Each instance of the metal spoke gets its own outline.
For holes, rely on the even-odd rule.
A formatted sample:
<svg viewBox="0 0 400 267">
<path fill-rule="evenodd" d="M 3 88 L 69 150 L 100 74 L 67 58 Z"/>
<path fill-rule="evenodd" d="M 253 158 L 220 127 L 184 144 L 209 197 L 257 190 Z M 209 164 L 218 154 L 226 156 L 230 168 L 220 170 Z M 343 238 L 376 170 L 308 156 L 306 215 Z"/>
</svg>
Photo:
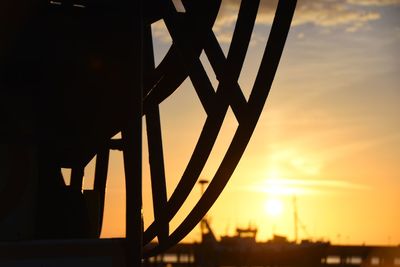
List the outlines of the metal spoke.
<svg viewBox="0 0 400 267">
<path fill-rule="evenodd" d="M 146 122 L 148 142 L 148 148 L 151 177 L 151 181 L 153 201 L 153 205 L 154 217 L 156 221 L 163 221 L 164 215 L 166 209 L 167 199 L 166 183 L 165 176 L 162 135 L 161 132 L 161 122 L 158 104 L 151 107 L 146 115 Z M 151 35 L 151 29 L 148 25 L 144 30 L 144 38 L 146 50 L 144 52 L 145 61 L 143 67 L 146 73 L 150 73 L 155 70 L 153 47 Z M 169 232 L 169 223 L 158 224 L 157 230 L 157 234 L 159 242 L 162 243 L 168 238 Z"/>
<path fill-rule="evenodd" d="M 95 171 L 94 190 L 99 196 L 99 223 L 98 234 L 100 235 L 102 227 L 103 220 L 104 206 L 105 196 L 106 182 L 108 170 L 109 156 L 109 150 L 110 149 L 106 148 L 97 154 L 96 161 Z"/>
<path fill-rule="evenodd" d="M 167 196 L 165 176 L 164 165 L 160 120 L 158 107 L 155 107 L 153 111 L 149 112 L 146 116 L 147 133 L 148 137 L 149 157 L 151 176 L 151 181 L 153 201 L 154 217 L 156 222 L 164 222 L 157 225 L 157 235 L 160 243 L 163 243 L 167 238 L 169 234 L 169 224 L 165 220 L 164 221 L 167 203 Z"/>
<path fill-rule="evenodd" d="M 176 16 L 168 15 L 164 20 L 178 51 L 178 55 L 180 56 L 181 60 L 188 71 L 188 74 L 193 84 L 199 98 L 208 115 L 214 107 L 215 92 L 207 74 L 204 69 L 198 57 L 200 55 L 202 44 L 204 41 L 204 37 L 201 31 L 194 34 L 193 28 L 189 27 L 192 25 L 187 20 L 191 21 L 190 16 L 181 15 L 177 14 Z M 170 5 L 165 6 L 171 11 L 167 14 L 171 14 L 173 9 L 171 2 Z"/>
<path fill-rule="evenodd" d="M 75 166 L 72 168 L 71 175 L 70 187 L 78 192 L 80 192 L 82 189 L 82 185 L 84 173 L 84 167 L 80 166 Z"/>
<path fill-rule="evenodd" d="M 249 115 L 248 119 L 242 122 L 239 126 L 224 158 L 214 177 L 199 201 L 194 208 L 179 226 L 170 236 L 167 243 L 161 244 L 154 248 L 144 253 L 146 257 L 159 253 L 178 242 L 191 231 L 196 224 L 200 221 L 222 191 L 239 161 L 245 149 L 260 115 L 270 88 L 279 61 L 290 26 L 291 21 L 296 3 L 295 1 L 287 0 L 281 0 L 278 5 L 271 32 L 262 61 L 260 70 L 257 76 L 249 102 Z"/>
</svg>

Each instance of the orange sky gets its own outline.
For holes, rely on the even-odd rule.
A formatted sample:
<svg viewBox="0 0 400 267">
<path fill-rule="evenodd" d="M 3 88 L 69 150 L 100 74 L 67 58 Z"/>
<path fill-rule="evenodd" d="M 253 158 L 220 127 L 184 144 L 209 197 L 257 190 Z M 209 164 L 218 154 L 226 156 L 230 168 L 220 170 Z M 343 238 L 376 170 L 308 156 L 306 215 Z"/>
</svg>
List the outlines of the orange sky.
<svg viewBox="0 0 400 267">
<path fill-rule="evenodd" d="M 300 218 L 299 237 L 329 240 L 335 243 L 400 244 L 400 174 L 399 170 L 400 148 L 400 104 L 399 52 L 400 42 L 400 0 L 341 0 L 327 1 L 299 0 L 294 21 L 274 83 L 263 114 L 245 153 L 228 185 L 209 213 L 211 224 L 218 235 L 233 234 L 236 226 L 256 225 L 259 230 L 258 238 L 265 241 L 275 233 L 294 238 L 293 209 L 293 196 L 297 198 L 298 213 Z M 206 115 L 188 79 L 182 86 L 161 105 L 161 112 L 168 192 L 170 196 L 188 161 L 198 137 Z M 124 188 L 121 155 L 114 151 L 111 158 L 103 236 L 124 236 Z M 269 29 L 273 4 L 263 0 L 253 39 L 239 83 L 244 88 L 251 88 Z M 230 112 L 201 178 L 210 179 L 218 166 L 237 126 L 236 118 Z M 225 1 L 214 30 L 226 52 L 237 11 L 237 1 Z M 148 174 L 146 140 L 144 140 L 143 162 L 144 176 L 144 213 L 146 226 L 152 221 L 151 195 Z M 157 63 L 169 47 L 169 37 L 160 22 L 153 27 Z M 170 224 L 174 229 L 199 197 L 201 189 L 195 188 L 185 205 Z M 195 229 L 185 240 L 199 240 L 199 229 Z M 280 212 L 273 213 L 266 202 L 281 206 Z M 87 185 L 93 172 L 89 165 L 85 174 Z M 212 69 L 207 69 L 212 77 Z"/>
</svg>

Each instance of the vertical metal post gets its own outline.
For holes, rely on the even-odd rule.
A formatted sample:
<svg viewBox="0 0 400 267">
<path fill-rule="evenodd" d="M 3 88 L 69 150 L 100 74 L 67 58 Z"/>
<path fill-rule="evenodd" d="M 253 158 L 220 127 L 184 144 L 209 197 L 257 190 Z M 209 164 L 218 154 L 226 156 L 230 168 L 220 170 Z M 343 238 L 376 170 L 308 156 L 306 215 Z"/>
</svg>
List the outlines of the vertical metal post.
<svg viewBox="0 0 400 267">
<path fill-rule="evenodd" d="M 297 245 L 298 239 L 298 220 L 297 203 L 296 196 L 294 196 L 293 199 L 293 210 L 294 214 L 293 212 L 294 218 L 294 241 Z"/>
<path fill-rule="evenodd" d="M 131 46 L 127 52 L 127 57 L 129 69 L 125 74 L 127 79 L 127 84 L 129 92 L 129 100 L 126 109 L 129 114 L 127 114 L 128 121 L 121 131 L 123 146 L 123 156 L 125 172 L 126 194 L 126 267 L 137 267 L 141 266 L 142 254 L 142 237 L 143 233 L 142 216 L 142 117 L 143 65 L 142 59 L 143 43 L 143 25 L 142 0 L 131 1 L 126 2 L 130 12 L 134 12 L 127 16 L 127 27 L 132 30 L 132 35 L 127 38 Z"/>
<path fill-rule="evenodd" d="M 123 153 L 125 173 L 126 193 L 126 244 L 127 266 L 130 267 L 138 267 L 141 265 L 142 251 L 142 204 L 141 155 L 141 116 L 129 127 L 122 131 L 122 137 L 124 141 L 124 149 Z"/>
<path fill-rule="evenodd" d="M 72 169 L 71 173 L 70 186 L 72 189 L 78 191 L 76 192 L 80 192 L 82 190 L 82 186 L 84 174 L 84 167 L 80 166 L 74 166 Z"/>
<path fill-rule="evenodd" d="M 97 235 L 100 236 L 102 228 L 103 222 L 105 195 L 106 186 L 108 170 L 109 160 L 109 148 L 104 148 L 97 154 L 96 161 L 95 171 L 94 190 L 98 194 L 99 200 L 99 213 L 98 220 Z"/>
<path fill-rule="evenodd" d="M 206 228 L 207 217 L 206 215 L 201 219 L 200 223 L 201 237 L 201 241 L 204 241 L 203 238 L 206 233 Z M 209 181 L 204 179 L 202 179 L 198 182 L 200 185 L 201 193 L 201 197 L 204 193 L 205 189 L 205 185 L 209 183 Z"/>
</svg>

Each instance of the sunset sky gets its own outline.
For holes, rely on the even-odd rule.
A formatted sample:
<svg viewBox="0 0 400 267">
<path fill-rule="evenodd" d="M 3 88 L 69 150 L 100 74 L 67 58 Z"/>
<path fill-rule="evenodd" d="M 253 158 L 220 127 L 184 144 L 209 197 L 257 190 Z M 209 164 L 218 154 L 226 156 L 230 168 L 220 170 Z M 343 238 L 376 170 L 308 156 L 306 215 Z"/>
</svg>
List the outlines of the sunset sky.
<svg viewBox="0 0 400 267">
<path fill-rule="evenodd" d="M 235 227 L 258 226 L 258 240 L 270 239 L 274 233 L 294 238 L 293 199 L 296 195 L 299 218 L 299 238 L 323 239 L 342 244 L 400 244 L 400 20 L 400 0 L 299 0 L 291 29 L 275 79 L 261 118 L 244 155 L 226 188 L 209 213 L 211 224 L 217 235 L 234 234 Z M 161 111 L 168 192 L 169 197 L 182 174 L 200 134 L 206 115 L 188 78 L 177 91 L 161 105 Z M 124 195 L 123 170 L 120 153 L 113 151 L 111 160 L 103 236 L 124 236 Z M 247 96 L 256 74 L 270 28 L 276 1 L 262 0 L 251 45 L 239 83 Z M 223 126 L 221 135 L 201 175 L 202 179 L 211 179 L 223 156 L 237 126 L 236 120 L 230 110 Z M 223 48 L 227 52 L 239 5 L 238 1 L 226 0 L 213 29 Z M 146 139 L 144 139 L 143 163 L 144 171 L 144 206 L 145 226 L 152 221 L 152 212 Z M 156 61 L 160 60 L 170 46 L 170 37 L 159 21 L 153 27 Z M 186 204 L 171 223 L 172 230 L 194 205 L 200 194 L 200 187 L 193 190 Z M 200 231 L 197 227 L 185 240 L 200 240 Z M 209 75 L 213 77 L 213 71 L 207 68 Z M 90 177 L 90 166 L 85 174 Z M 204 56 L 201 61 L 207 66 Z"/>
</svg>

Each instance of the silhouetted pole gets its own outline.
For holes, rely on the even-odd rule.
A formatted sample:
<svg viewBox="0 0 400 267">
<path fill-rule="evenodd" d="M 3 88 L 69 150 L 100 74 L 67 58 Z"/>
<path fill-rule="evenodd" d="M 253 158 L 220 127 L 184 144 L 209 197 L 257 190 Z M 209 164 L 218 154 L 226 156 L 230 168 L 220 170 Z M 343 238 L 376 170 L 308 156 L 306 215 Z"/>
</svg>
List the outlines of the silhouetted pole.
<svg viewBox="0 0 400 267">
<path fill-rule="evenodd" d="M 293 212 L 294 220 L 294 242 L 297 243 L 298 239 L 298 220 L 297 203 L 296 196 L 293 196 L 293 210 L 294 214 Z"/>
<path fill-rule="evenodd" d="M 98 193 L 99 197 L 99 223 L 97 229 L 97 235 L 100 236 L 102 228 L 103 222 L 104 208 L 105 196 L 107 177 L 108 172 L 109 156 L 109 150 L 107 147 L 106 149 L 102 149 L 97 155 L 96 159 L 95 174 L 94 187 L 94 191 Z"/>
<path fill-rule="evenodd" d="M 122 8 L 127 8 L 121 11 L 124 16 L 125 24 L 132 36 L 127 36 L 127 40 L 132 48 L 127 51 L 127 57 L 131 65 L 129 66 L 124 74 L 127 80 L 127 91 L 129 89 L 130 105 L 125 108 L 129 115 L 128 120 L 126 124 L 121 132 L 123 145 L 123 156 L 125 172 L 126 194 L 126 255 L 127 267 L 137 267 L 141 266 L 142 252 L 142 237 L 143 233 L 142 216 L 142 113 L 142 98 L 143 84 L 142 79 L 143 75 L 142 64 L 143 39 L 142 32 L 143 27 L 142 0 L 135 1 L 122 1 Z"/>
<path fill-rule="evenodd" d="M 200 184 L 201 195 L 203 195 L 203 192 L 204 194 L 206 184 L 210 183 L 209 182 L 208 180 L 202 179 L 197 182 Z M 205 224 L 206 216 L 200 221 L 200 226 L 202 238 L 205 233 L 205 228 L 206 228 Z"/>
</svg>

